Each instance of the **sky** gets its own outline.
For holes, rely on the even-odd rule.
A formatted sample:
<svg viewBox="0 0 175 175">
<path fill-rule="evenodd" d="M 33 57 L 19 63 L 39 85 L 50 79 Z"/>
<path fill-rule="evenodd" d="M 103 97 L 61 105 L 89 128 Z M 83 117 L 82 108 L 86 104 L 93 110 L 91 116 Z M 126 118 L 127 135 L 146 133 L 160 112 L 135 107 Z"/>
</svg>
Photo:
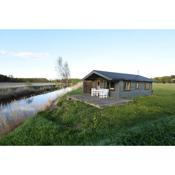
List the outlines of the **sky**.
<svg viewBox="0 0 175 175">
<path fill-rule="evenodd" d="M 0 30 L 0 74 L 8 75 L 12 75 L 15 77 L 41 77 L 50 79 L 54 79 L 58 77 L 56 70 L 55 71 L 57 57 L 61 56 L 63 60 L 68 62 L 72 78 L 82 78 L 93 70 L 100 70 L 136 74 L 142 75 L 150 78 L 158 76 L 171 75 L 175 74 L 175 30 Z"/>
</svg>

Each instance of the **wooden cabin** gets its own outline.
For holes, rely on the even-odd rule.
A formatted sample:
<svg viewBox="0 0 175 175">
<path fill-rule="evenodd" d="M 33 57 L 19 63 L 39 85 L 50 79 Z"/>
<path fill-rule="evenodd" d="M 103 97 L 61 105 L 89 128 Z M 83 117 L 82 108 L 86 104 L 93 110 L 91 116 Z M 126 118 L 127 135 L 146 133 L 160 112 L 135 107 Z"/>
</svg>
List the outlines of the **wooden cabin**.
<svg viewBox="0 0 175 175">
<path fill-rule="evenodd" d="M 91 94 L 91 90 L 94 89 L 109 89 L 109 95 L 110 97 L 123 98 L 133 98 L 137 96 L 147 96 L 152 95 L 152 79 L 147 78 L 139 75 L 128 74 L 111 72 L 95 70 L 93 70 L 93 71 L 83 78 L 83 92 L 87 94 Z"/>
</svg>

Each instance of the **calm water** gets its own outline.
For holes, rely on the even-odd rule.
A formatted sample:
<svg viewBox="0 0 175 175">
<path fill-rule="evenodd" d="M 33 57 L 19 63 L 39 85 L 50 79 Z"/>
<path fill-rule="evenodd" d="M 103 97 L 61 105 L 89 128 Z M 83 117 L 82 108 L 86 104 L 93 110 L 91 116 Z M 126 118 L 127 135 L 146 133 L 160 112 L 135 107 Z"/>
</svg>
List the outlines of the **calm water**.
<svg viewBox="0 0 175 175">
<path fill-rule="evenodd" d="M 8 104 L 0 106 L 0 133 L 6 132 L 10 130 L 26 119 L 26 118 L 34 116 L 37 113 L 48 108 L 57 98 L 63 95 L 72 90 L 72 88 L 66 88 L 64 89 L 63 89 L 51 92 L 44 94 L 39 95 L 24 99 L 18 100 L 19 101 L 14 101 Z"/>
</svg>

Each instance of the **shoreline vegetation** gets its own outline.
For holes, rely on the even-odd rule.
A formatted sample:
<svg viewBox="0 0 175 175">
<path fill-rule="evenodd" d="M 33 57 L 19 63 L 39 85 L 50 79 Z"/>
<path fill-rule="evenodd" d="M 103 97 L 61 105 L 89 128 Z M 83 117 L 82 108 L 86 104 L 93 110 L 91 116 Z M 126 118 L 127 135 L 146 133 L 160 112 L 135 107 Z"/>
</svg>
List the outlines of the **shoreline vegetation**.
<svg viewBox="0 0 175 175">
<path fill-rule="evenodd" d="M 44 78 L 15 78 L 11 75 L 8 76 L 0 74 L 0 82 L 8 82 L 19 83 L 17 82 L 22 83 L 20 82 L 26 83 L 30 82 L 31 83 L 38 83 L 38 82 L 42 83 L 46 83 L 50 82 L 48 79 Z"/>
<path fill-rule="evenodd" d="M 8 83 L 6 82 L 0 82 L 0 104 L 5 104 L 10 102 L 14 100 L 18 100 L 22 98 L 24 98 L 31 97 L 31 96 L 43 94 L 49 92 L 56 90 L 58 90 L 64 87 L 64 84 L 60 83 L 58 79 L 57 81 L 53 82 L 48 82 L 42 83 L 44 82 L 36 83 L 28 82 L 24 83 L 20 82 L 17 83 L 13 82 Z M 78 79 L 70 79 L 71 83 L 69 83 L 69 86 L 75 85 L 77 83 L 81 81 Z"/>
<path fill-rule="evenodd" d="M 83 103 L 67 100 L 67 96 L 78 94 L 82 94 L 82 88 L 73 91 L 64 96 L 59 99 L 56 107 L 39 113 L 35 117 L 27 119 L 23 124 L 7 135 L 0 137 L 0 145 L 175 145 L 175 91 L 175 84 L 154 84 L 154 95 L 147 97 L 138 97 L 132 102 L 126 105 L 120 106 L 105 107 L 104 109 L 98 109 Z"/>
<path fill-rule="evenodd" d="M 38 112 L 44 111 L 49 108 L 50 109 L 54 108 L 58 99 L 58 98 L 71 91 L 81 87 L 82 85 L 82 83 L 80 82 L 70 87 L 60 89 L 55 91 L 42 94 L 38 96 L 34 96 L 30 98 L 24 98 L 21 100 L 16 100 L 11 103 L 0 106 L 0 134 L 1 136 L 7 134 L 16 128 L 21 124 L 28 118 L 30 117 L 34 117 Z"/>
<path fill-rule="evenodd" d="M 33 96 L 42 94 L 50 92 L 56 90 L 57 90 L 59 89 L 55 86 L 41 86 L 37 87 L 31 86 L 27 86 L 25 87 L 9 88 L 4 89 L 0 89 L 0 104 L 5 104 L 15 100 L 18 100 L 22 98 L 27 98 Z"/>
</svg>

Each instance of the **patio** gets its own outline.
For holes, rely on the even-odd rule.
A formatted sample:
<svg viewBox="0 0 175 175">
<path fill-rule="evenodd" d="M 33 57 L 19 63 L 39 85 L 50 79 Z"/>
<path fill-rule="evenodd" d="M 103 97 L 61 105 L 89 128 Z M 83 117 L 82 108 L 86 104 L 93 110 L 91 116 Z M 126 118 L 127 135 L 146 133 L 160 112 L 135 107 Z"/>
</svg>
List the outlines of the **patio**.
<svg viewBox="0 0 175 175">
<path fill-rule="evenodd" d="M 73 95 L 68 97 L 68 100 L 78 101 L 83 102 L 92 106 L 99 108 L 110 106 L 118 105 L 122 105 L 127 103 L 133 100 L 120 99 L 112 98 L 113 97 L 104 98 L 100 98 L 96 96 L 92 96 L 89 94 L 84 94 L 82 95 Z"/>
</svg>

